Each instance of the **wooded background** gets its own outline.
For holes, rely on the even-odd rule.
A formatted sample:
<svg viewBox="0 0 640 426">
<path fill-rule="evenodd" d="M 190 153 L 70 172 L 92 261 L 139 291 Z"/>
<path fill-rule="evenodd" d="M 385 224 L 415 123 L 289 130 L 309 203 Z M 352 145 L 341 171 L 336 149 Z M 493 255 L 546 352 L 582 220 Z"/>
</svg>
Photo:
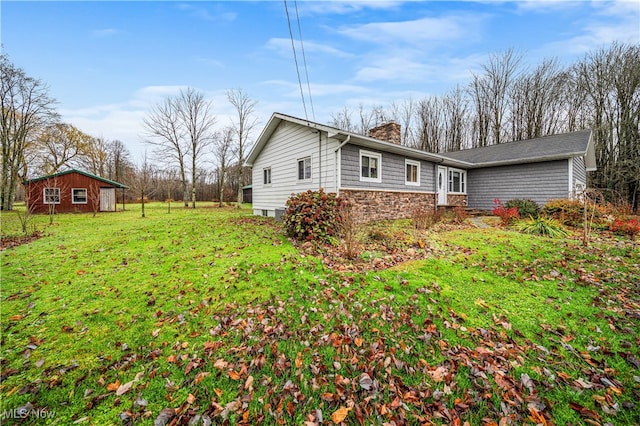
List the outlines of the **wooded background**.
<svg viewBox="0 0 640 426">
<path fill-rule="evenodd" d="M 392 120 L 402 125 L 402 144 L 432 152 L 447 152 L 586 129 L 592 129 L 598 170 L 589 175 L 588 187 L 600 189 L 609 201 L 626 204 L 637 211 L 640 187 L 640 44 L 615 43 L 590 52 L 574 64 L 563 66 L 555 59 L 547 59 L 536 65 L 528 64 L 525 56 L 512 50 L 493 54 L 466 85 L 459 85 L 440 95 L 400 100 L 387 106 L 345 107 L 331 116 L 329 125 L 356 133 L 367 134 L 369 129 Z M 31 78 L 4 55 L 0 57 L 2 89 L 0 94 L 2 155 L 1 208 L 11 211 L 21 180 L 72 168 L 77 168 L 131 186 L 130 197 L 143 196 L 157 199 L 182 198 L 185 206 L 198 200 L 212 199 L 241 202 L 242 187 L 248 183 L 251 175 L 242 165 L 255 137 L 256 124 L 255 101 L 240 89 L 228 90 L 226 99 L 234 108 L 237 117 L 229 123 L 219 123 L 211 111 L 211 102 L 196 90 L 189 88 L 153 107 L 144 119 L 145 138 L 150 149 L 149 158 L 134 159 L 123 141 L 93 137 L 61 121 L 45 82 Z"/>
</svg>

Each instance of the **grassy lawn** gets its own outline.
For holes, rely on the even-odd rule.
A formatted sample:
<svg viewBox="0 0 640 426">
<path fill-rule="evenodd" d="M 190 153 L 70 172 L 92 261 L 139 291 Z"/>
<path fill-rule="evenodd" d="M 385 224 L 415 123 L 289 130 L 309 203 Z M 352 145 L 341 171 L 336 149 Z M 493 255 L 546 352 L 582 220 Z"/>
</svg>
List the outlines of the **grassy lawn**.
<svg viewBox="0 0 640 426">
<path fill-rule="evenodd" d="M 582 247 L 577 236 L 557 241 L 494 228 L 429 231 L 414 237 L 425 243 L 430 255 L 383 270 L 356 272 L 329 270 L 319 258 L 301 252 L 285 238 L 279 222 L 251 215 L 250 209 L 219 208 L 203 203 L 195 210 L 148 204 L 145 219 L 135 204 L 118 213 L 56 215 L 51 226 L 46 215 L 34 218 L 42 238 L 1 252 L 1 362 L 0 405 L 6 424 L 207 424 L 392 424 L 595 424 L 634 425 L 640 421 L 640 248 L 627 239 L 596 233 L 589 248 Z M 2 212 L 2 236 L 19 234 L 15 214 Z M 18 407 L 29 410 L 25 419 L 15 419 Z M 407 235 L 417 232 L 400 222 Z"/>
</svg>

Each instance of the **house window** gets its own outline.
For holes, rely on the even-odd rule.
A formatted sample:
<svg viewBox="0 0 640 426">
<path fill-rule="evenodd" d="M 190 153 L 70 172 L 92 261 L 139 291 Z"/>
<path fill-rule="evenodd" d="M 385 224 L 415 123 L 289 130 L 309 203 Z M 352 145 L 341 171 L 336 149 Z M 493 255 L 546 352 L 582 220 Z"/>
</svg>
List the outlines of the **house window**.
<svg viewBox="0 0 640 426">
<path fill-rule="evenodd" d="M 263 170 L 263 182 L 266 186 L 266 184 L 271 184 L 271 168 L 266 168 L 264 169 Z"/>
<path fill-rule="evenodd" d="M 406 159 L 405 162 L 405 185 L 411 185 L 420 186 L 420 162 Z"/>
<path fill-rule="evenodd" d="M 72 190 L 72 204 L 86 204 L 87 202 L 87 189 L 83 188 L 75 188 L 73 189 Z"/>
<path fill-rule="evenodd" d="M 311 178 L 311 159 L 312 158 L 308 157 L 307 158 L 299 159 L 298 162 L 298 180 L 310 180 Z"/>
<path fill-rule="evenodd" d="M 448 181 L 448 192 L 453 193 L 465 193 L 466 189 L 466 172 L 462 170 L 454 169 L 449 169 L 448 176 L 449 176 Z"/>
<path fill-rule="evenodd" d="M 44 202 L 44 204 L 60 204 L 60 188 L 44 188 L 43 198 Z"/>
<path fill-rule="evenodd" d="M 381 182 L 381 175 L 380 171 L 381 163 L 381 154 L 365 151 L 360 151 L 360 166 L 361 172 L 360 181 Z"/>
</svg>

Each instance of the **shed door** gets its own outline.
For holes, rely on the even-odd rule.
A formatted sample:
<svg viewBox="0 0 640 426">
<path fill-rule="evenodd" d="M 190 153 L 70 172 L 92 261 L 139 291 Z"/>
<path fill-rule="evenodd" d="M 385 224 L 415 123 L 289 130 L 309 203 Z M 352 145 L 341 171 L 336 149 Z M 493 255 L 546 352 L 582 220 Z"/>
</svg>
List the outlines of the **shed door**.
<svg viewBox="0 0 640 426">
<path fill-rule="evenodd" d="M 438 166 L 437 179 L 437 187 L 438 201 L 438 205 L 446 205 L 447 201 L 447 167 Z"/>
<path fill-rule="evenodd" d="M 100 211 L 116 211 L 116 205 L 115 188 L 100 188 Z"/>
</svg>

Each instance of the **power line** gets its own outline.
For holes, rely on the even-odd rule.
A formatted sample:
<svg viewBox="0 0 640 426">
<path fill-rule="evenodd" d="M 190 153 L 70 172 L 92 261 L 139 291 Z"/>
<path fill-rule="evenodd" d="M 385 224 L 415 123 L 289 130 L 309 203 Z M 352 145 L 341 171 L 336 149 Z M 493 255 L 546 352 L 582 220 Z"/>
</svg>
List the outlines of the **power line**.
<svg viewBox="0 0 640 426">
<path fill-rule="evenodd" d="M 301 31 L 300 19 L 299 18 L 297 4 L 297 0 L 294 0 L 294 3 L 296 12 L 296 16 L 298 27 L 303 60 L 308 91 L 308 95 L 310 103 L 312 114 L 313 119 L 315 122 L 315 113 L 311 93 L 310 82 L 308 72 L 308 70 L 304 48 L 303 39 Z"/>
<path fill-rule="evenodd" d="M 307 112 L 305 99 L 299 69 L 296 52 L 293 34 L 291 26 L 290 18 L 288 10 L 287 2 L 288 1 L 284 0 L 284 4 L 287 18 L 290 36 L 293 52 L 296 69 L 303 106 L 304 109 L 305 119 L 308 120 L 308 116 Z"/>
</svg>

